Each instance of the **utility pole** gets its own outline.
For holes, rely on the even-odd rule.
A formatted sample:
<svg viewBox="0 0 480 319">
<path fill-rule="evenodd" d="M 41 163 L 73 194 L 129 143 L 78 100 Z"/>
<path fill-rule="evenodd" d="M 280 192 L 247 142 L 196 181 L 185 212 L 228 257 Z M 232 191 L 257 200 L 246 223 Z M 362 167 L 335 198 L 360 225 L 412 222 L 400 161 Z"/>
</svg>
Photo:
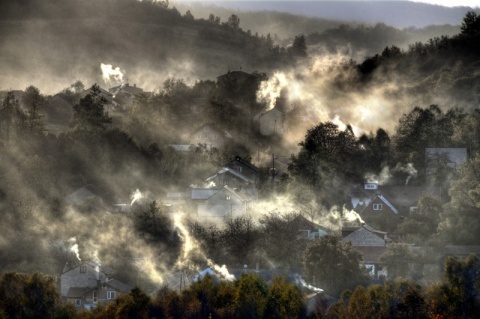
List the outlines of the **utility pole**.
<svg viewBox="0 0 480 319">
<path fill-rule="evenodd" d="M 275 156 L 273 152 L 272 154 L 272 193 L 274 192 L 275 174 Z"/>
</svg>

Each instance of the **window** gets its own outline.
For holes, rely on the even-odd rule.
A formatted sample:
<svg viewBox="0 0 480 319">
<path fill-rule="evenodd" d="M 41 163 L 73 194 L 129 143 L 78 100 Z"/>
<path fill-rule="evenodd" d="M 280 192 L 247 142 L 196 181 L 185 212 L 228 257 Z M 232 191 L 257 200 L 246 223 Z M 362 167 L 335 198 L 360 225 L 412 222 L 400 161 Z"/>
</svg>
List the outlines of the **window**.
<svg viewBox="0 0 480 319">
<path fill-rule="evenodd" d="M 383 205 L 381 204 L 373 204 L 373 210 L 381 210 L 383 209 Z"/>
<path fill-rule="evenodd" d="M 107 291 L 107 299 L 115 299 L 115 291 Z"/>
<path fill-rule="evenodd" d="M 75 299 L 75 305 L 77 306 L 81 306 L 82 302 L 81 299 Z"/>
<path fill-rule="evenodd" d="M 230 200 L 231 199 L 230 195 L 226 195 L 225 198 L 226 200 Z"/>
<path fill-rule="evenodd" d="M 97 290 L 94 290 L 93 293 L 93 303 L 97 303 L 98 299 L 98 295 Z"/>
<path fill-rule="evenodd" d="M 242 167 L 238 166 L 234 166 L 236 167 L 234 169 L 239 172 L 241 173 L 242 171 Z"/>
<path fill-rule="evenodd" d="M 87 266 L 85 265 L 81 265 L 80 268 L 80 273 L 86 273 L 87 269 Z"/>
</svg>

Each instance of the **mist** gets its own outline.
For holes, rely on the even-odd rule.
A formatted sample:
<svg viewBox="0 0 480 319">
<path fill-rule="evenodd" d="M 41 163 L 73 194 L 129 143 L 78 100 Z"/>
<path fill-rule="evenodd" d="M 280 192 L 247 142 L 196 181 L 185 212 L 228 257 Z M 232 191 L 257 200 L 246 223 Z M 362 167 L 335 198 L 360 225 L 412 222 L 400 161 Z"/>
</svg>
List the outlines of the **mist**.
<svg viewBox="0 0 480 319">
<path fill-rule="evenodd" d="M 0 174 L 3 182 L 0 188 L 0 271 L 39 272 L 56 275 L 89 260 L 116 269 L 120 279 L 153 294 L 177 281 L 179 272 L 192 282 L 209 268 L 221 281 L 234 282 L 249 270 L 285 269 L 295 273 L 297 284 L 310 292 L 340 294 L 326 289 L 311 276 L 298 275 L 307 268 L 308 250 L 330 235 L 341 243 L 344 229 L 370 231 L 384 240 L 432 251 L 439 257 L 445 245 L 477 245 L 475 206 L 467 207 L 459 194 L 468 184 L 465 180 L 480 149 L 477 132 L 479 120 L 478 30 L 461 20 L 468 8 L 449 9 L 399 2 L 388 10 L 405 6 L 426 9 L 413 20 L 367 17 L 332 14 L 323 17 L 254 11 L 260 3 L 236 3 L 227 8 L 208 4 L 114 0 L 85 2 L 72 0 L 61 3 L 49 1 L 2 4 L 0 18 L 0 99 Z M 374 181 L 374 190 L 398 187 L 425 189 L 431 193 L 415 196 L 415 205 L 392 222 L 362 214 L 364 207 L 383 197 L 366 198 L 365 181 Z M 440 152 L 432 160 L 425 149 L 461 149 L 466 158 L 450 160 Z M 227 173 L 234 177 L 218 184 L 212 178 Z M 201 204 L 216 218 L 202 220 Z M 370 12 L 374 3 L 354 3 L 359 6 Z M 391 202 L 375 202 L 376 207 L 391 207 Z M 468 229 L 459 234 L 454 229 L 459 225 Z M 444 15 L 427 19 L 441 11 Z M 219 193 L 217 202 L 209 203 Z"/>
</svg>

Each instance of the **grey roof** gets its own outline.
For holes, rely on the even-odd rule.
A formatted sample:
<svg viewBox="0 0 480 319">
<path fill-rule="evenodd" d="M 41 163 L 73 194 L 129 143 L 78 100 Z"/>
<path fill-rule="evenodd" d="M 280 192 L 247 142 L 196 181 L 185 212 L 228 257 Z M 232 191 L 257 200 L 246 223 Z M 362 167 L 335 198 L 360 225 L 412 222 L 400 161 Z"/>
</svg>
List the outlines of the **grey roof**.
<svg viewBox="0 0 480 319">
<path fill-rule="evenodd" d="M 208 182 L 215 178 L 219 175 L 227 173 L 229 173 L 240 179 L 244 180 L 244 181 L 253 183 L 255 181 L 253 181 L 244 175 L 237 171 L 233 169 L 227 167 L 223 167 L 217 171 L 216 174 L 208 178 L 207 179 L 206 181 Z"/>
<path fill-rule="evenodd" d="M 347 242 L 351 242 L 353 246 L 374 247 L 382 247 L 386 245 L 386 240 L 380 236 L 375 232 L 373 232 L 368 229 L 364 227 L 362 227 L 351 233 L 342 239 L 342 242 L 346 243 Z"/>
<path fill-rule="evenodd" d="M 192 136 L 203 130 L 203 128 L 208 127 L 214 131 L 215 131 L 226 138 L 233 138 L 231 134 L 226 131 L 218 129 L 213 123 L 208 123 L 201 126 L 201 127 L 193 131 L 190 135 L 191 136 Z"/>
<path fill-rule="evenodd" d="M 191 144 L 169 144 L 171 145 L 167 145 L 172 148 L 176 151 L 180 152 L 184 152 L 189 151 L 192 146 Z"/>
<path fill-rule="evenodd" d="M 76 190 L 70 194 L 65 198 L 66 202 L 71 205 L 77 205 L 81 204 L 88 199 L 96 197 L 97 198 L 101 199 L 100 197 L 96 195 L 86 186 L 85 186 Z"/>
<path fill-rule="evenodd" d="M 113 279 L 104 283 L 105 285 L 114 289 L 117 291 L 124 293 L 126 293 L 130 291 L 131 287 L 128 285 L 117 280 L 118 279 Z"/>
<path fill-rule="evenodd" d="M 130 86 L 127 82 L 126 84 L 122 84 L 122 85 L 110 88 L 109 91 L 114 94 L 123 93 L 134 95 L 138 94 L 143 93 L 143 89 L 136 87 L 136 85 L 132 86 Z"/>
<path fill-rule="evenodd" d="M 255 115 L 253 118 L 254 121 L 258 121 L 264 116 L 267 114 L 280 113 L 281 116 L 284 113 L 281 111 L 277 109 L 279 108 L 273 107 L 273 108 L 266 110 L 263 111 Z"/>
<path fill-rule="evenodd" d="M 403 186 L 380 186 L 376 193 L 381 195 L 388 199 L 389 202 L 396 207 L 409 207 L 415 205 L 422 195 L 430 194 L 436 197 L 441 198 L 441 192 L 439 188 L 422 186 L 410 186 L 407 185 Z"/>
<path fill-rule="evenodd" d="M 372 263 L 377 264 L 375 263 L 380 263 L 380 257 L 383 255 L 386 250 L 386 246 L 356 246 L 355 249 L 359 251 L 363 256 L 363 263 Z"/>
<path fill-rule="evenodd" d="M 191 191 L 191 199 L 194 200 L 201 200 L 210 198 L 213 195 L 218 191 L 217 189 L 207 188 L 192 188 Z"/>
<path fill-rule="evenodd" d="M 382 195 L 378 195 L 378 198 L 386 205 L 396 214 L 398 214 L 399 213 L 397 209 Z"/>
<path fill-rule="evenodd" d="M 227 190 L 242 201 L 251 201 L 255 199 L 252 195 L 247 192 L 243 190 L 235 189 L 225 185 L 224 188 Z"/>
<path fill-rule="evenodd" d="M 232 165 L 236 162 L 238 162 L 246 166 L 255 171 L 259 171 L 259 168 L 253 164 L 248 161 L 245 160 L 238 156 L 236 156 L 236 158 L 227 165 Z"/>
</svg>

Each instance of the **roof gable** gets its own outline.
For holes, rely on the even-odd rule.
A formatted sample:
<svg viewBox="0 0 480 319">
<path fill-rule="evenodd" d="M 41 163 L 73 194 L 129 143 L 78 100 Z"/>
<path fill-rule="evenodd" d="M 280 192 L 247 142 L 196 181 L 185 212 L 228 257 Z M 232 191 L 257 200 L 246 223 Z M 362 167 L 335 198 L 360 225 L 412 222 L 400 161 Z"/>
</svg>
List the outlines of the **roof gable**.
<svg viewBox="0 0 480 319">
<path fill-rule="evenodd" d="M 236 156 L 236 158 L 228 164 L 229 167 L 233 166 L 235 164 L 240 164 L 243 166 L 248 167 L 248 168 L 256 172 L 260 171 L 258 170 L 260 169 L 251 163 L 243 159 L 240 156 Z"/>
<path fill-rule="evenodd" d="M 350 242 L 353 246 L 374 247 L 382 247 L 386 245 L 386 240 L 375 233 L 364 227 L 362 227 L 351 233 L 342 239 L 343 243 Z"/>
</svg>

